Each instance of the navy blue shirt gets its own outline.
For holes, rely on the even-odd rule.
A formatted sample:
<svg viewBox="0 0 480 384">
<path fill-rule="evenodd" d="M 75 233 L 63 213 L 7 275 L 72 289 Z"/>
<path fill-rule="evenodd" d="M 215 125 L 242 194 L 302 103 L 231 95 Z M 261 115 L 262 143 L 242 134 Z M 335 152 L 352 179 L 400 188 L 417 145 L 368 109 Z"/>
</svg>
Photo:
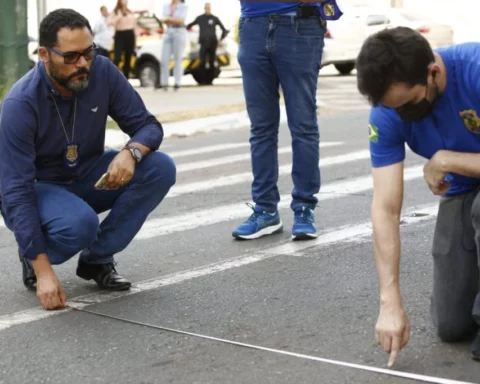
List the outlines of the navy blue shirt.
<svg viewBox="0 0 480 384">
<path fill-rule="evenodd" d="M 250 18 L 270 15 L 273 14 L 282 14 L 295 12 L 297 8 L 302 2 L 288 1 L 273 1 L 267 0 L 263 1 L 251 0 L 241 0 L 241 17 L 246 18 Z M 335 0 L 327 0 L 323 2 L 311 3 L 302 3 L 305 5 L 312 6 L 316 6 L 324 20 L 338 20 L 343 14 Z"/>
<path fill-rule="evenodd" d="M 445 65 L 447 78 L 445 91 L 437 100 L 432 114 L 419 122 L 409 123 L 400 119 L 395 109 L 382 106 L 372 108 L 369 121 L 369 129 L 371 161 L 373 167 L 383 167 L 403 161 L 405 157 L 405 143 L 409 146 L 413 152 L 429 160 L 438 150 L 448 150 L 462 152 L 480 153 L 480 43 L 465 43 L 435 50 L 442 56 Z M 466 192 L 480 185 L 480 179 L 453 174 L 448 174 L 445 181 L 452 184 L 445 196 L 452 196 Z"/>
<path fill-rule="evenodd" d="M 0 194 L 2 213 L 14 233 L 20 249 L 26 258 L 35 259 L 40 253 L 46 253 L 46 246 L 38 212 L 34 184 L 36 180 L 58 183 L 70 183 L 90 172 L 104 151 L 107 118 L 109 114 L 124 132 L 130 136 L 129 142 L 141 143 L 154 151 L 158 149 L 163 139 L 163 128 L 157 119 L 147 111 L 142 99 L 115 65 L 105 57 L 97 56 L 92 63 L 88 88 L 70 97 L 63 97 L 56 91 L 45 70 L 44 63 L 40 62 L 11 88 L 0 106 Z M 64 163 L 66 147 L 68 143 L 52 97 L 56 101 L 70 142 L 72 135 L 72 127 L 70 123 L 75 97 L 77 97 L 77 106 L 74 138 L 73 142 L 78 145 L 79 165 L 75 168 L 68 168 Z"/>
</svg>

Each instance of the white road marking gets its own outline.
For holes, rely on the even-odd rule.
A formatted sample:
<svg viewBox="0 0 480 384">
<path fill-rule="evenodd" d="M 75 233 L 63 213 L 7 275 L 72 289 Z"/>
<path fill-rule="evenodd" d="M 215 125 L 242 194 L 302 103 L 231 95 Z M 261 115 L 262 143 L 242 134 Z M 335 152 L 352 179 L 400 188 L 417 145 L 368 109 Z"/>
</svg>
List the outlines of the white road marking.
<svg viewBox="0 0 480 384">
<path fill-rule="evenodd" d="M 172 152 L 168 152 L 169 156 L 171 156 L 174 160 L 180 157 L 184 157 L 189 156 L 214 152 L 227 150 L 240 148 L 249 147 L 250 146 L 249 142 L 244 142 L 240 143 L 227 143 L 215 145 L 196 148 L 187 150 L 183 150 Z"/>
<path fill-rule="evenodd" d="M 133 241 L 142 240 L 160 236 L 189 230 L 226 221 L 245 218 L 251 213 L 247 208 L 241 204 L 236 203 L 232 204 L 219 206 L 168 217 L 161 217 L 148 220 L 143 226 Z M 373 188 L 372 176 L 368 175 L 354 179 L 327 184 L 322 186 L 321 191 L 317 196 L 320 201 L 342 197 L 348 194 L 361 193 Z M 406 181 L 415 179 L 423 176 L 423 166 L 415 166 L 404 169 L 404 180 Z M 291 198 L 291 194 L 283 194 L 277 209 L 287 208 L 290 204 Z"/>
<path fill-rule="evenodd" d="M 358 242 L 367 238 L 371 233 L 370 221 L 355 225 L 344 226 L 322 233 L 314 242 L 307 244 L 308 242 L 291 247 L 289 243 L 264 250 L 260 250 L 253 255 L 251 251 L 242 256 L 201 267 L 143 281 L 133 285 L 131 290 L 126 292 L 112 292 L 102 291 L 73 298 L 68 300 L 68 305 L 79 308 L 83 308 L 93 304 L 103 303 L 114 299 L 160 288 L 166 286 L 180 283 L 200 277 L 214 274 L 219 272 L 252 264 L 270 258 L 287 255 L 315 246 L 325 246 L 345 242 Z M 13 326 L 29 323 L 70 311 L 72 309 L 67 309 L 59 311 L 45 311 L 38 307 L 0 316 L 0 331 L 5 330 Z M 435 209 L 437 205 L 430 204 L 419 208 L 406 210 L 406 215 L 419 211 L 430 213 L 432 216 L 405 216 L 405 225 L 412 225 L 424 221 L 433 219 L 436 213 Z"/>
<path fill-rule="evenodd" d="M 229 164 L 237 162 L 250 160 L 251 156 L 250 153 L 243 153 L 245 154 L 240 154 L 222 157 L 214 158 L 202 161 L 191 162 L 177 165 L 177 173 L 207 168 Z M 324 142 L 320 144 L 320 148 L 325 148 L 330 147 L 339 146 L 343 144 L 343 142 Z M 281 147 L 278 150 L 278 154 L 284 154 L 292 152 L 292 148 L 289 144 L 289 146 Z"/>
<path fill-rule="evenodd" d="M 242 183 L 251 182 L 253 179 L 252 172 L 245 172 L 226 176 L 217 177 L 214 179 L 206 180 L 198 182 L 177 185 L 172 188 L 166 198 L 171 198 L 191 193 L 196 193 L 201 191 L 205 191 L 227 186 L 231 186 Z M 371 156 L 369 150 L 364 150 L 336 156 L 325 157 L 320 160 L 320 166 L 323 167 L 367 159 Z M 279 167 L 279 176 L 286 175 L 291 173 L 292 165 L 291 163 Z"/>
</svg>

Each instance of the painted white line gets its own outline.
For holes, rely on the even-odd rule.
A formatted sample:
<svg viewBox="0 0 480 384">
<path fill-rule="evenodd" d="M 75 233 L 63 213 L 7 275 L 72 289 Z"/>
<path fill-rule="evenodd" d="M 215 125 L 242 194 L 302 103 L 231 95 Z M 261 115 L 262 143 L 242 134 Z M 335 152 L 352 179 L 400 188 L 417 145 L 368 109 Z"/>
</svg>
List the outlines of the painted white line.
<svg viewBox="0 0 480 384">
<path fill-rule="evenodd" d="M 89 305 L 100 303 L 146 291 L 157 289 L 161 287 L 179 283 L 223 271 L 248 265 L 270 258 L 296 252 L 301 249 L 301 245 L 292 250 L 288 248 L 288 244 L 273 248 L 279 251 L 276 255 L 271 249 L 261 250 L 252 255 L 252 251 L 240 257 L 235 258 L 197 268 L 147 280 L 133 285 L 131 290 L 126 292 L 114 292 L 102 291 L 69 299 L 68 304 L 79 308 L 83 308 Z M 320 234 L 315 241 L 316 246 L 324 246 L 336 244 L 346 241 L 350 242 L 365 238 L 371 234 L 371 228 L 368 221 L 348 227 L 340 227 Z M 38 307 L 6 315 L 0 316 L 0 331 L 17 325 L 24 324 L 54 316 L 69 311 L 69 309 L 58 311 L 44 311 Z M 434 218 L 434 216 L 405 217 L 406 225 L 410 225 Z M 428 212 L 432 212 L 432 208 L 427 206 L 420 208 Z M 417 209 L 408 209 L 407 214 L 420 211 Z M 306 244 L 303 247 L 308 247 L 314 245 Z"/>
<path fill-rule="evenodd" d="M 226 143 L 222 144 L 203 147 L 186 150 L 172 152 L 167 153 L 175 160 L 176 158 L 189 156 L 208 153 L 227 150 L 247 147 L 251 145 L 247 142 L 240 143 Z"/>
<path fill-rule="evenodd" d="M 210 159 L 202 161 L 191 162 L 177 165 L 177 173 L 207 168 L 229 164 L 237 162 L 246 161 L 250 161 L 251 156 L 250 153 L 243 153 L 245 154 L 240 154 Z M 343 145 L 343 142 L 324 142 L 320 144 L 320 148 L 324 148 Z M 292 146 L 286 146 L 278 148 L 278 154 L 284 154 L 292 152 Z"/>
<path fill-rule="evenodd" d="M 148 220 L 143 226 L 136 236 L 134 241 L 142 240 L 160 236 L 189 230 L 226 221 L 245 218 L 252 213 L 241 204 L 236 203 L 190 212 L 185 214 L 168 217 L 162 217 Z M 373 183 L 371 175 L 345 181 L 335 182 L 322 186 L 321 191 L 317 196 L 320 201 L 342 197 L 348 194 L 361 193 L 373 188 Z M 404 169 L 404 180 L 406 181 L 418 178 L 423 177 L 423 166 L 415 166 Z M 277 209 L 287 208 L 291 200 L 291 195 L 283 194 Z"/>
<path fill-rule="evenodd" d="M 171 198 L 191 193 L 196 193 L 227 186 L 232 186 L 237 184 L 250 182 L 253 180 L 252 171 L 226 176 L 221 176 L 214 179 L 206 180 L 198 182 L 177 185 L 172 188 L 166 198 Z M 363 150 L 342 155 L 326 157 L 321 159 L 319 163 L 321 167 L 323 167 L 340 164 L 345 164 L 350 162 L 364 160 L 369 158 L 370 154 L 369 150 Z M 292 164 L 287 164 L 279 167 L 279 176 L 291 174 Z"/>
</svg>

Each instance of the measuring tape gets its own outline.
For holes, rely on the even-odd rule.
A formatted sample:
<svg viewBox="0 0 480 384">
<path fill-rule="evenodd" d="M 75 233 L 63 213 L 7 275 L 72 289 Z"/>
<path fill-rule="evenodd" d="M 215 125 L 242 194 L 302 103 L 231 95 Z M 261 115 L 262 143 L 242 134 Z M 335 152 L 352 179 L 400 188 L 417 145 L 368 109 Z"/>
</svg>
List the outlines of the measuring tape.
<svg viewBox="0 0 480 384">
<path fill-rule="evenodd" d="M 327 359 L 309 355 L 269 348 L 261 346 L 243 343 L 225 339 L 194 333 L 179 330 L 151 324 L 139 322 L 84 309 L 69 305 L 69 307 L 75 310 L 128 323 L 169 332 L 190 336 L 198 338 L 220 342 L 226 344 L 238 346 L 246 348 L 264 351 L 298 358 L 320 362 L 367 371 L 410 379 L 429 383 L 448 384 L 480 384 L 469 382 L 452 380 L 429 376 L 409 373 L 379 368 Z"/>
</svg>

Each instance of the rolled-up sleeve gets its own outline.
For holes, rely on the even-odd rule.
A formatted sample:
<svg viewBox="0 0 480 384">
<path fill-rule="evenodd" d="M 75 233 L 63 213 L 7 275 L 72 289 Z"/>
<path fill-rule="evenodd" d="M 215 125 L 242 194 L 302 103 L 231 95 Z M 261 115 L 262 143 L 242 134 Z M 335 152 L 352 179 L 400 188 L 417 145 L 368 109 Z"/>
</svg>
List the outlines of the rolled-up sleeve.
<svg viewBox="0 0 480 384">
<path fill-rule="evenodd" d="M 109 114 L 116 122 L 119 126 L 121 130 L 130 136 L 129 143 L 135 142 L 143 145 L 155 151 L 159 148 L 163 140 L 164 134 L 163 127 L 156 117 L 148 111 L 142 99 L 138 93 L 113 63 L 106 63 L 109 80 L 108 82 L 110 99 L 109 102 Z"/>
<path fill-rule="evenodd" d="M 36 118 L 33 108 L 25 101 L 13 99 L 6 99 L 0 107 L 0 178 L 2 211 L 9 228 L 13 231 L 21 252 L 27 259 L 34 260 L 39 254 L 46 253 L 46 243 L 41 226 L 34 183 L 36 175 L 35 158 L 36 158 L 35 147 Z"/>
</svg>

